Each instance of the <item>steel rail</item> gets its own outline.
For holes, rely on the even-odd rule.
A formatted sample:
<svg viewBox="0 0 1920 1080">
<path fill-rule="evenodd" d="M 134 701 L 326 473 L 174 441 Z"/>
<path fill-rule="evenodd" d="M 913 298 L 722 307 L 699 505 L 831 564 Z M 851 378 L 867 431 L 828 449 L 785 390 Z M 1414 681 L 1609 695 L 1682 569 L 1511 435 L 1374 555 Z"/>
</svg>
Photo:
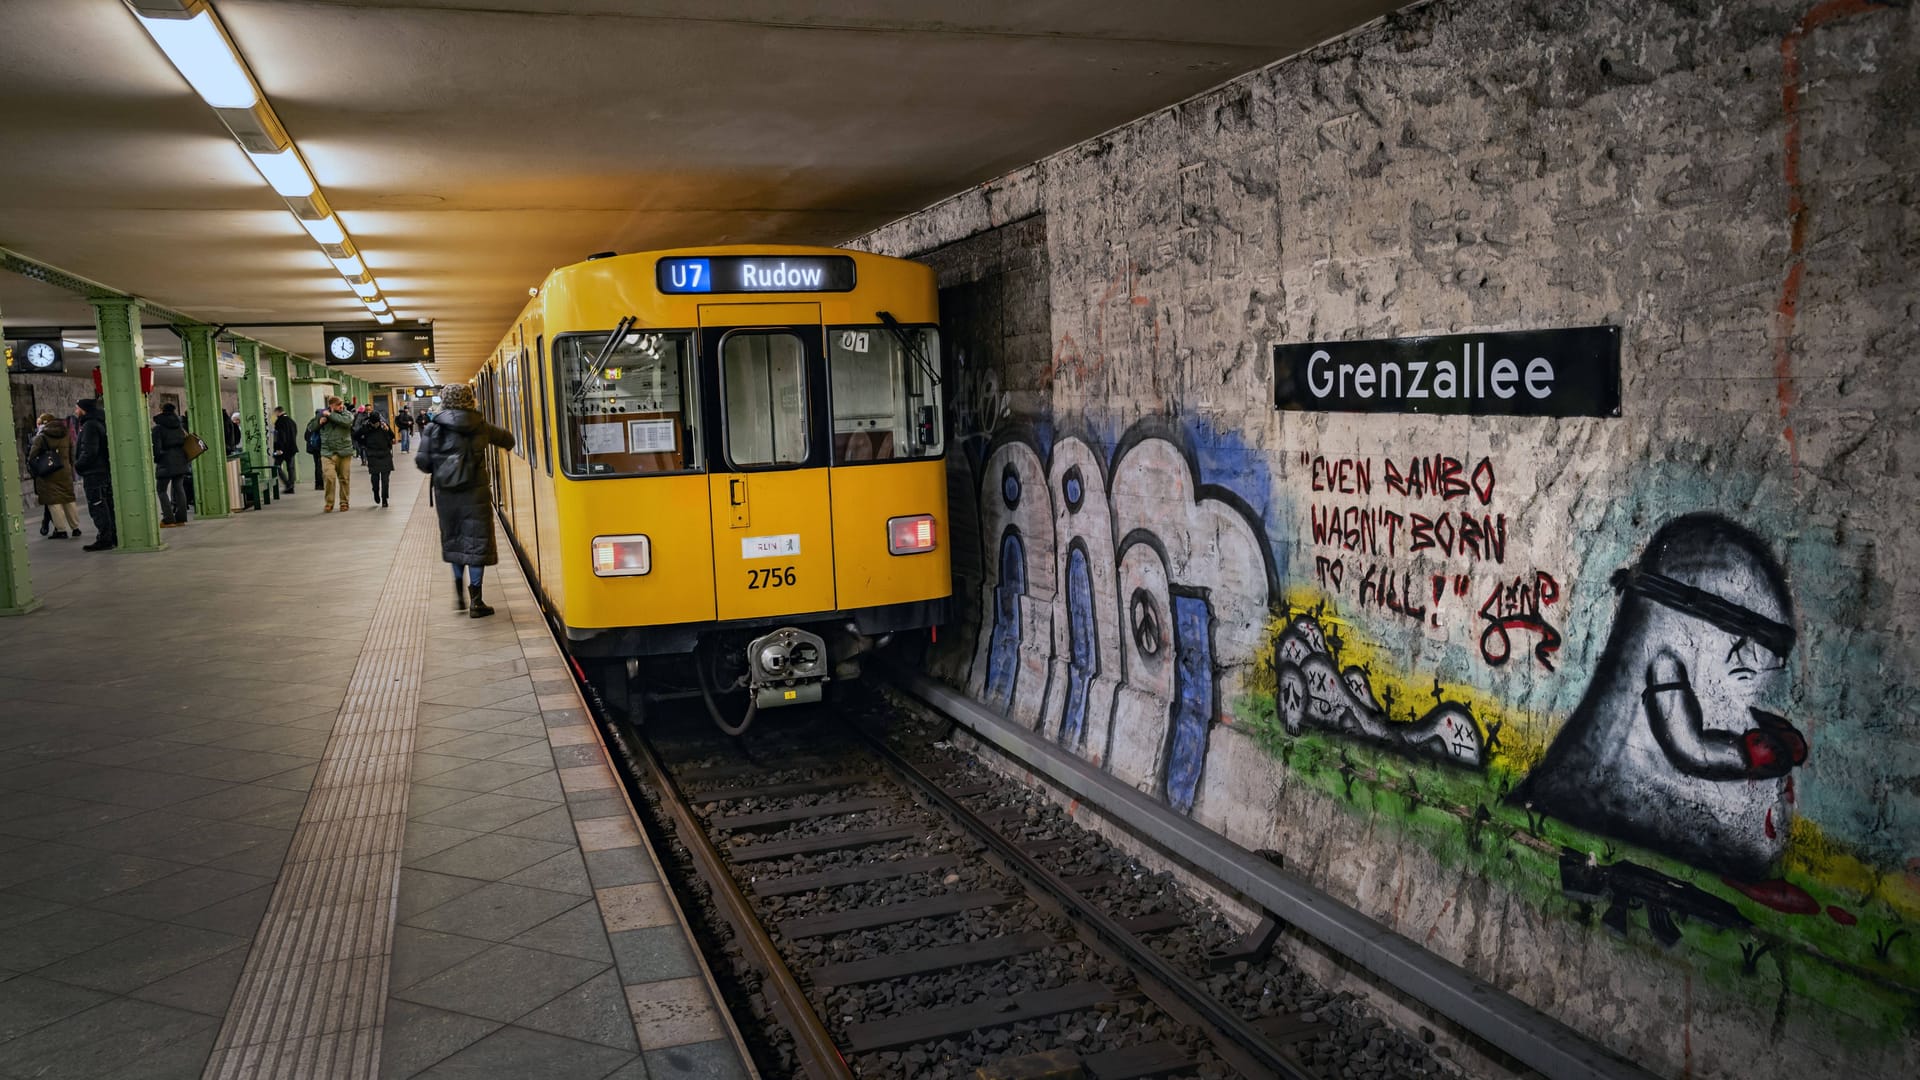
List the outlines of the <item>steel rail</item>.
<svg viewBox="0 0 1920 1080">
<path fill-rule="evenodd" d="M 855 729 L 883 762 L 968 832 L 987 844 L 1014 872 L 1039 888 L 1075 922 L 1089 929 L 1128 966 L 1165 989 L 1201 1022 L 1197 1026 L 1216 1031 L 1260 1067 L 1285 1080 L 1316 1080 L 1292 1057 L 1278 1048 L 1256 1028 L 1211 995 L 1195 981 L 1124 928 L 1118 921 L 1066 884 L 1064 880 L 994 828 L 909 761 L 869 733 Z M 1217 1045 L 1215 1049 L 1224 1053 L 1230 1048 Z"/>
<path fill-rule="evenodd" d="M 608 726 L 640 774 L 636 779 L 654 791 L 719 910 L 746 948 L 749 961 L 762 973 L 769 1006 L 776 1014 L 776 1018 L 793 1036 L 802 1069 L 817 1080 L 854 1080 L 832 1037 L 752 909 L 751 904 L 727 870 L 727 864 L 646 737 L 630 737 L 617 723 Z"/>
<path fill-rule="evenodd" d="M 1114 820 L 1163 853 L 1260 907 L 1506 1054 L 1556 1080 L 1649 1080 L 1650 1074 L 1620 1058 L 1573 1029 L 1391 930 L 1332 896 L 1189 819 L 1175 815 L 1118 779 L 994 714 L 962 694 L 925 674 L 887 665 L 880 669 L 895 686 L 1048 782 Z"/>
</svg>

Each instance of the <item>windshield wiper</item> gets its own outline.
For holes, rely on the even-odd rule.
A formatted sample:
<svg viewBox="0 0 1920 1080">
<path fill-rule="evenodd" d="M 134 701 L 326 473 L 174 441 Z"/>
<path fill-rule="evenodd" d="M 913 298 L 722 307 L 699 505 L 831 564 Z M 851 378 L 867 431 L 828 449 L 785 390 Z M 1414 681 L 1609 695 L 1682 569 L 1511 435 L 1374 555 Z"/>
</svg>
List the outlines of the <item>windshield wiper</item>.
<svg viewBox="0 0 1920 1080">
<path fill-rule="evenodd" d="M 942 383 L 938 373 L 924 355 L 923 340 L 917 335 L 909 336 L 895 316 L 886 311 L 879 311 L 875 313 L 886 328 L 893 334 L 904 350 L 933 386 L 938 386 Z"/>
<path fill-rule="evenodd" d="M 580 383 L 574 396 L 573 407 L 576 411 L 583 406 L 591 384 L 603 385 L 601 375 L 616 350 L 637 323 L 637 316 L 623 316 L 599 353 L 591 363 L 588 371 Z"/>
</svg>

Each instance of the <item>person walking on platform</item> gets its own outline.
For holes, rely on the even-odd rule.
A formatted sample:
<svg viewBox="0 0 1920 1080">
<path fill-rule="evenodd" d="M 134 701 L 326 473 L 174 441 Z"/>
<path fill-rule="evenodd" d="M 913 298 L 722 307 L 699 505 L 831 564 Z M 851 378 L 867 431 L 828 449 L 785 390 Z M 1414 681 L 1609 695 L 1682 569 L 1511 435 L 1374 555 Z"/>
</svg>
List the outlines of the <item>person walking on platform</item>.
<svg viewBox="0 0 1920 1080">
<path fill-rule="evenodd" d="M 51 514 L 54 526 L 49 538 L 58 540 L 80 535 L 75 501 L 75 479 L 73 469 L 74 442 L 64 421 L 48 414 L 29 448 L 27 459 L 37 501 Z M 55 465 L 51 471 L 41 472 L 48 463 Z"/>
<path fill-rule="evenodd" d="M 324 473 L 322 457 L 322 436 L 320 428 L 327 414 L 326 408 L 319 408 L 306 426 L 305 430 L 306 450 L 313 459 L 313 470 L 315 490 L 324 490 Z"/>
<path fill-rule="evenodd" d="M 274 410 L 272 449 L 275 479 L 282 483 L 285 494 L 293 494 L 295 490 L 295 471 L 293 463 L 298 450 L 299 433 L 295 423 L 282 407 L 276 406 Z"/>
<path fill-rule="evenodd" d="M 110 471 L 109 448 L 104 414 L 95 399 L 81 399 L 76 403 L 74 412 L 79 425 L 74 467 L 83 483 L 90 516 L 96 531 L 96 542 L 84 546 L 83 550 L 92 551 L 110 550 L 117 547 L 117 531 Z"/>
<path fill-rule="evenodd" d="M 161 528 L 177 527 L 186 524 L 187 492 L 186 478 L 190 470 L 190 462 L 185 450 L 187 433 L 174 404 L 168 401 L 154 421 L 151 436 L 158 499 L 162 517 Z"/>
<path fill-rule="evenodd" d="M 370 476 L 370 486 L 375 506 L 388 507 L 393 459 L 394 431 L 377 411 L 367 414 L 370 418 L 362 430 L 360 437 L 364 460 Z"/>
<path fill-rule="evenodd" d="M 342 511 L 349 509 L 350 480 L 349 466 L 355 456 L 354 429 L 353 419 L 339 396 L 328 396 L 325 413 L 318 419 L 321 442 L 320 452 L 324 460 L 325 500 L 324 512 L 333 512 L 336 504 L 336 488 L 338 508 Z"/>
<path fill-rule="evenodd" d="M 486 452 L 490 445 L 512 450 L 516 441 L 510 433 L 485 421 L 478 411 L 477 400 L 470 386 L 452 383 L 442 389 L 442 409 L 422 431 L 422 445 L 415 458 L 416 466 L 430 477 L 438 519 L 444 561 L 452 565 L 455 589 L 455 610 L 467 609 L 471 618 L 490 616 L 494 610 L 482 601 L 484 567 L 498 562 Z M 465 592 L 461 586 L 465 568 Z"/>
<path fill-rule="evenodd" d="M 404 404 L 394 416 L 393 426 L 397 433 L 400 445 L 399 449 L 403 454 L 411 451 L 410 443 L 415 424 L 414 417 Z"/>
</svg>

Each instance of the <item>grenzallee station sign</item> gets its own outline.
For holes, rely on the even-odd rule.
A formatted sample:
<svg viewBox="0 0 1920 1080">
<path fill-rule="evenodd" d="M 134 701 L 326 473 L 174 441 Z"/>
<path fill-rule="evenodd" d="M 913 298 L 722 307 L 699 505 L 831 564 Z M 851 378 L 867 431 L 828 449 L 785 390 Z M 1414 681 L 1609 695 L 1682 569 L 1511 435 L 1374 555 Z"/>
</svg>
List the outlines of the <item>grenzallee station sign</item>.
<svg viewBox="0 0 1920 1080">
<path fill-rule="evenodd" d="M 1275 350 L 1275 405 L 1281 410 L 1563 417 L 1620 415 L 1620 327 L 1593 327 L 1276 345 Z"/>
</svg>

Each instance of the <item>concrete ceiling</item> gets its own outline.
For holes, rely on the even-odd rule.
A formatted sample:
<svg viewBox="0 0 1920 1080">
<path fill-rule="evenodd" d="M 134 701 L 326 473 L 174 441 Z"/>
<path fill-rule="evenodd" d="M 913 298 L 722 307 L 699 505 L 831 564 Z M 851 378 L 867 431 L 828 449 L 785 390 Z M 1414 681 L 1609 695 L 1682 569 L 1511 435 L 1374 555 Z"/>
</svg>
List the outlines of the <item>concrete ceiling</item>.
<svg viewBox="0 0 1920 1080">
<path fill-rule="evenodd" d="M 470 375 L 546 271 L 598 251 L 737 242 L 837 243 L 942 197 L 1330 37 L 1400 5 L 1392 0 L 1237 0 L 1179 4 L 1158 0 L 981 0 L 963 5 L 852 0 L 566 0 L 215 0 L 214 7 L 401 318 L 433 320 L 441 375 Z M 222 127 L 118 0 L 0 1 L 0 139 L 9 162 L 0 189 L 0 246 L 213 322 L 366 321 L 366 313 Z M 0 272 L 0 315 L 13 325 L 90 325 L 90 310 L 45 286 Z M 318 325 L 246 331 L 277 346 L 316 356 Z M 411 367 L 394 367 L 394 381 L 413 382 Z M 148 351 L 178 351 L 170 334 Z"/>
</svg>

